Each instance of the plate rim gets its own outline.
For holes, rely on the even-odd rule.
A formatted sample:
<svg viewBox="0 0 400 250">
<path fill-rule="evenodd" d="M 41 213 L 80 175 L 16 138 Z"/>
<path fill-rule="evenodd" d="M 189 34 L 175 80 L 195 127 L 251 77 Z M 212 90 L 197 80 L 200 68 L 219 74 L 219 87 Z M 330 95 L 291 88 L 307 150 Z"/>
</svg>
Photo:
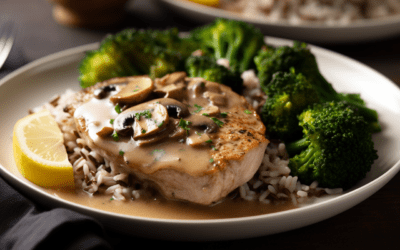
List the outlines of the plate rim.
<svg viewBox="0 0 400 250">
<path fill-rule="evenodd" d="M 384 26 L 389 25 L 400 24 L 400 14 L 395 15 L 391 16 L 381 19 L 365 19 L 357 20 L 347 25 L 329 25 L 314 23 L 304 24 L 300 24 L 296 25 L 285 22 L 279 23 L 268 22 L 268 18 L 253 18 L 244 16 L 225 10 L 196 3 L 185 0 L 160 0 L 163 2 L 172 5 L 176 7 L 184 8 L 188 10 L 195 11 L 209 16 L 220 17 L 229 19 L 233 19 L 242 21 L 247 22 L 256 23 L 259 25 L 275 26 L 285 28 L 315 29 L 330 30 L 335 30 L 339 29 L 344 30 L 349 30 L 355 28 L 367 28 Z M 201 11 L 196 11 L 197 8 Z"/>
<path fill-rule="evenodd" d="M 15 182 L 31 191 L 54 201 L 54 202 L 63 204 L 70 209 L 87 214 L 95 213 L 100 216 L 111 218 L 118 217 L 116 218 L 132 221 L 140 221 L 146 223 L 161 225 L 172 225 L 184 227 L 189 227 L 195 225 L 217 225 L 221 226 L 230 224 L 241 223 L 251 223 L 259 219 L 270 220 L 279 220 L 287 216 L 294 217 L 321 209 L 320 207 L 327 207 L 339 203 L 350 201 L 352 197 L 357 197 L 361 193 L 371 193 L 351 206 L 358 204 L 376 192 L 389 182 L 400 169 L 400 158 L 394 165 L 379 177 L 351 191 L 318 203 L 305 206 L 290 210 L 267 214 L 252 216 L 235 218 L 195 220 L 185 219 L 166 219 L 142 217 L 115 213 L 93 208 L 65 200 L 45 192 L 33 184 L 27 183 L 23 180 L 9 171 L 6 167 L 0 164 L 0 174 L 6 177 L 6 182 L 10 178 Z M 72 48 L 48 55 L 44 57 L 31 62 L 12 72 L 0 80 L 0 88 L 6 83 L 15 77 L 23 73 L 41 65 L 56 60 L 61 60 L 65 57 L 72 56 L 78 56 L 86 51 L 95 49 L 99 46 L 98 42 Z M 351 58 L 333 51 L 309 44 L 310 48 L 320 53 L 327 53 L 331 55 L 338 56 L 342 59 L 346 60 L 361 66 L 386 80 L 387 84 L 397 87 L 391 80 L 374 69 L 362 63 Z M 266 40 L 271 40 L 275 43 L 291 43 L 292 40 L 266 36 Z M 349 207 L 322 219 L 312 222 L 306 225 L 315 223 L 324 220 L 349 209 Z M 19 186 L 16 190 L 20 190 Z"/>
</svg>

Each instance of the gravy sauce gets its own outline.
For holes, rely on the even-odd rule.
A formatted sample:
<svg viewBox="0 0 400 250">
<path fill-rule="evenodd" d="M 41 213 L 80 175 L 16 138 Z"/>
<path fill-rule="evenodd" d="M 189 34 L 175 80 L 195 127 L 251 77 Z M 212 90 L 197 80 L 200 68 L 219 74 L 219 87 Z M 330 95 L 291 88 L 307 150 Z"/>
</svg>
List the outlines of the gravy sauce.
<svg viewBox="0 0 400 250">
<path fill-rule="evenodd" d="M 283 204 L 263 204 L 257 201 L 246 201 L 238 199 L 233 199 L 227 198 L 215 205 L 211 206 L 205 206 L 192 203 L 167 200 L 160 197 L 152 199 L 143 199 L 124 201 L 111 200 L 109 196 L 101 195 L 94 195 L 92 198 L 82 191 L 78 191 L 74 193 L 50 190 L 46 190 L 46 192 L 71 202 L 97 209 L 109 212 L 139 217 L 161 219 L 192 220 L 223 219 L 253 216 L 279 212 L 297 208 L 297 206 L 293 205 L 289 200 Z"/>
<path fill-rule="evenodd" d="M 187 173 L 193 176 L 200 176 L 208 172 L 212 172 L 220 162 L 212 161 L 217 150 L 214 145 L 217 145 L 220 141 L 220 134 L 225 132 L 222 124 L 218 132 L 209 134 L 208 146 L 206 142 L 199 146 L 190 145 L 190 139 L 179 140 L 179 137 L 160 141 L 143 145 L 143 141 L 135 139 L 131 137 L 119 137 L 117 142 L 110 136 L 104 139 L 96 134 L 105 127 L 114 127 L 110 122 L 118 117 L 115 106 L 110 100 L 117 93 L 124 88 L 124 85 L 118 85 L 115 90 L 111 92 L 107 98 L 98 99 L 93 98 L 76 109 L 74 116 L 77 123 L 81 123 L 81 127 L 85 128 L 87 135 L 87 139 L 92 143 L 91 147 L 95 149 L 101 148 L 104 153 L 111 156 L 109 160 L 117 160 L 122 163 L 122 167 L 126 167 L 147 174 L 153 173 L 163 168 L 172 168 L 181 172 Z M 199 87 L 187 87 L 181 100 L 188 108 L 190 112 L 189 116 L 182 118 L 189 121 L 193 118 L 205 118 L 199 111 L 206 110 L 209 106 L 218 107 L 219 111 L 217 115 L 212 115 L 207 118 L 211 123 L 214 123 L 211 118 L 220 120 L 224 125 L 233 116 L 246 111 L 245 102 L 243 98 L 229 90 L 219 84 L 206 83 L 199 94 Z M 194 127 L 190 125 L 190 130 L 182 131 L 188 133 L 182 137 L 200 137 L 200 135 L 205 133 L 204 126 Z M 248 124 L 256 129 L 262 124 L 257 120 L 257 115 L 247 114 L 246 119 Z M 232 113 L 231 117 L 220 117 L 219 113 Z M 225 144 L 226 147 L 236 147 L 234 142 L 231 144 Z M 151 105 L 156 104 L 157 100 L 147 101 Z M 179 120 L 170 118 L 169 123 L 173 122 L 177 123 Z M 147 118 L 141 117 L 139 121 L 145 120 Z M 218 104 L 212 102 L 214 99 Z M 232 114 L 234 110 L 236 114 Z"/>
</svg>

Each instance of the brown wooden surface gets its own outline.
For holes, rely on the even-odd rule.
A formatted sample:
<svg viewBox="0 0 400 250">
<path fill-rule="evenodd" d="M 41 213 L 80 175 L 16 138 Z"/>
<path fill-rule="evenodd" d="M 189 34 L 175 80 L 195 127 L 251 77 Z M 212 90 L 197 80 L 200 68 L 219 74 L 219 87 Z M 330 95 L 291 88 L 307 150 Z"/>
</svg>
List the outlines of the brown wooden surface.
<svg viewBox="0 0 400 250">
<path fill-rule="evenodd" d="M 392 180 L 379 191 L 363 202 L 349 210 L 329 219 L 307 227 L 279 234 L 251 239 L 222 242 L 188 243 L 184 242 L 167 242 L 123 237 L 110 233 L 112 243 L 116 246 L 122 246 L 126 243 L 133 244 L 145 243 L 148 249 L 155 247 L 174 247 L 192 249 L 290 249 L 294 248 L 321 249 L 387 249 L 397 242 L 400 225 L 400 174 L 397 174 Z M 22 49 L 22 53 L 29 62 L 55 52 L 81 45 L 99 41 L 109 32 L 115 32 L 125 27 L 146 28 L 163 28 L 178 26 L 182 32 L 200 25 L 189 20 L 183 19 L 157 7 L 154 1 L 138 0 L 128 5 L 128 16 L 123 24 L 114 28 L 95 30 L 80 28 L 70 28 L 59 25 L 52 18 L 50 3 L 44 0 L 0 0 L 0 20 L 6 17 L 16 20 L 20 27 L 20 31 L 16 45 Z M 368 65 L 386 76 L 400 86 L 400 33 L 399 36 L 380 41 L 344 46 L 321 46 L 348 56 Z"/>
</svg>

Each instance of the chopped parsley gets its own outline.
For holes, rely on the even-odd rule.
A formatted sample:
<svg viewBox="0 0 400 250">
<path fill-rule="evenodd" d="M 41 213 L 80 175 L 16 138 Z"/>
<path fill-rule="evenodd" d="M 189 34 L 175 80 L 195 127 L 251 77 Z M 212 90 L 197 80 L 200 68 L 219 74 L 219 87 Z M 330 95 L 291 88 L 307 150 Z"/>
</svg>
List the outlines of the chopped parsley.
<svg viewBox="0 0 400 250">
<path fill-rule="evenodd" d="M 110 198 L 110 201 L 113 201 L 114 199 L 115 198 Z"/>
<path fill-rule="evenodd" d="M 157 161 L 161 159 L 160 158 L 166 154 L 165 150 L 163 149 L 154 149 L 151 153 L 151 155 L 155 156 L 155 159 L 153 160 Z"/>
<path fill-rule="evenodd" d="M 212 150 L 216 151 L 218 150 L 214 147 L 216 146 L 211 146 Z"/>
<path fill-rule="evenodd" d="M 202 113 L 203 116 L 209 117 L 209 114 L 207 113 Z"/>
<path fill-rule="evenodd" d="M 143 129 L 141 131 L 142 134 L 146 133 L 146 131 L 147 130 Z"/>
<path fill-rule="evenodd" d="M 204 142 L 208 143 L 212 143 L 212 140 L 210 139 Z"/>
<path fill-rule="evenodd" d="M 211 117 L 213 118 L 209 118 L 211 119 L 220 127 L 222 127 L 224 123 L 216 118 L 215 117 Z"/>
<path fill-rule="evenodd" d="M 202 109 L 203 111 L 203 107 L 199 105 L 195 104 L 194 103 L 194 107 L 198 108 L 193 112 L 196 113 L 197 113 L 201 111 Z"/>
<path fill-rule="evenodd" d="M 162 122 L 156 125 L 159 127 L 163 126 L 164 122 L 165 121 L 160 121 Z"/>
<path fill-rule="evenodd" d="M 113 124 L 114 123 L 114 119 L 110 119 L 110 124 Z"/>
<path fill-rule="evenodd" d="M 190 128 L 188 126 L 193 122 L 187 121 L 186 121 L 182 118 L 181 118 L 178 125 L 179 126 L 185 130 L 187 131 L 187 134 L 189 132 Z"/>
<path fill-rule="evenodd" d="M 210 158 L 209 162 L 212 163 L 214 162 L 214 159 L 212 158 Z"/>
<path fill-rule="evenodd" d="M 124 151 L 120 150 L 119 153 L 120 156 L 123 156 L 124 155 Z"/>
<path fill-rule="evenodd" d="M 141 115 L 142 116 L 148 119 L 149 119 L 153 116 L 152 115 L 150 110 L 144 110 L 146 111 L 136 113 L 135 116 L 136 120 L 140 120 Z"/>
<path fill-rule="evenodd" d="M 200 136 L 202 135 L 203 134 L 197 131 L 194 132 L 199 136 Z"/>
<path fill-rule="evenodd" d="M 114 141 L 119 141 L 119 136 L 117 132 L 114 132 L 112 135 Z"/>
<path fill-rule="evenodd" d="M 119 114 L 122 112 L 121 108 L 118 103 L 115 107 L 115 111 Z"/>
<path fill-rule="evenodd" d="M 228 113 L 229 112 L 222 112 L 220 113 L 221 117 L 226 118 Z"/>
<path fill-rule="evenodd" d="M 246 110 L 243 111 L 247 114 L 252 114 L 252 112 L 246 109 Z"/>
</svg>

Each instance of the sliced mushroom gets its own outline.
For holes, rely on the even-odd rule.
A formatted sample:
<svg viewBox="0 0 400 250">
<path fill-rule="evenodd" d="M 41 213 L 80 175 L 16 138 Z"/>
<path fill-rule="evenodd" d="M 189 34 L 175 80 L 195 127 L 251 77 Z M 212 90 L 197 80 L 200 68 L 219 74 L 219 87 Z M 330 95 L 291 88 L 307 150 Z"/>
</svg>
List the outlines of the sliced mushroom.
<svg viewBox="0 0 400 250">
<path fill-rule="evenodd" d="M 148 136 L 141 138 L 137 142 L 139 146 L 142 146 L 154 143 L 164 139 L 168 137 L 172 139 L 177 139 L 184 138 L 186 135 L 186 131 L 178 126 L 179 122 L 178 120 L 171 118 L 170 118 L 169 122 L 165 129 L 164 129 L 160 131 L 156 134 L 151 136 Z"/>
<path fill-rule="evenodd" d="M 206 133 L 214 133 L 218 131 L 219 129 L 218 125 L 212 120 L 208 117 L 201 115 L 192 115 L 186 119 L 191 122 L 191 126 L 193 127 L 197 127 L 198 129 L 202 130 Z"/>
<path fill-rule="evenodd" d="M 219 94 L 214 92 L 213 92 L 208 91 L 204 92 L 203 96 L 208 99 L 211 103 L 211 104 L 219 106 L 224 106 L 226 103 L 226 98 L 224 92 L 223 94 Z"/>
<path fill-rule="evenodd" d="M 103 86 L 98 88 L 93 91 L 94 97 L 97 99 L 102 99 L 107 97 L 112 91 L 116 91 L 117 90 L 115 85 L 112 84 L 110 85 Z"/>
<path fill-rule="evenodd" d="M 221 92 L 220 85 L 219 83 L 207 81 L 205 84 L 206 91 L 217 93 L 220 93 Z"/>
<path fill-rule="evenodd" d="M 206 107 L 205 108 L 198 113 L 198 114 L 203 115 L 201 114 L 206 114 L 210 116 L 215 116 L 219 114 L 220 112 L 220 110 L 218 106 L 211 105 Z"/>
<path fill-rule="evenodd" d="M 188 137 L 186 141 L 190 146 L 194 147 L 198 147 L 208 145 L 211 141 L 210 137 L 205 133 L 200 134 L 202 135 L 194 134 Z"/>
<path fill-rule="evenodd" d="M 134 105 L 139 103 L 145 100 L 152 92 L 154 88 L 154 84 L 151 78 L 147 76 L 138 76 L 134 77 L 128 77 L 124 78 L 128 81 L 128 84 L 120 91 L 116 94 L 110 97 L 111 102 L 122 105 L 126 104 L 130 105 Z"/>
<path fill-rule="evenodd" d="M 146 136 L 152 135 L 160 131 L 165 128 L 169 121 L 169 117 L 167 109 L 162 105 L 151 101 L 130 108 L 119 114 L 113 123 L 114 129 L 118 134 L 123 136 L 127 136 L 133 133 L 133 137 L 135 140 Z"/>
<path fill-rule="evenodd" d="M 110 127 L 103 127 L 100 131 L 96 133 L 99 137 L 105 138 L 111 136 L 114 131 L 114 129 Z"/>
<path fill-rule="evenodd" d="M 185 79 L 186 75 L 186 72 L 173 72 L 175 73 L 168 74 L 161 78 L 156 80 L 156 83 L 157 87 L 161 87 L 164 86 L 181 82 Z"/>
<path fill-rule="evenodd" d="M 166 98 L 171 98 L 179 100 L 182 100 L 184 97 L 185 96 L 186 84 L 182 82 L 179 82 L 181 83 L 167 85 L 161 88 L 158 88 L 153 91 L 158 95 L 158 96 Z"/>
<path fill-rule="evenodd" d="M 192 91 L 193 93 L 193 97 L 196 98 L 202 95 L 205 90 L 205 80 L 202 78 L 192 78 L 188 84 L 188 89 Z"/>
<path fill-rule="evenodd" d="M 167 108 L 169 116 L 176 118 L 182 118 L 187 116 L 190 115 L 189 109 L 188 109 L 187 105 L 186 105 L 181 102 L 174 99 L 168 98 L 159 98 L 161 99 L 157 99 L 153 100 L 154 103 L 158 103 L 162 105 Z"/>
</svg>

